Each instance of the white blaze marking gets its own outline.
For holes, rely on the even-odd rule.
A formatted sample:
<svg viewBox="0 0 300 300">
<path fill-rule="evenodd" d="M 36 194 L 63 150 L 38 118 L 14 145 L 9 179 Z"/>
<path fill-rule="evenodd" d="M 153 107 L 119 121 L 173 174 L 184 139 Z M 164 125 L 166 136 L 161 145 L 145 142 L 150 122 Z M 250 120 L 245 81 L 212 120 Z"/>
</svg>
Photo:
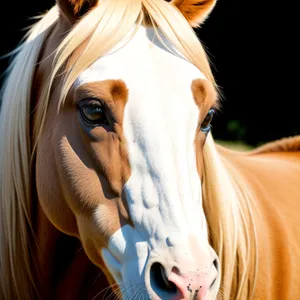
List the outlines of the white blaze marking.
<svg viewBox="0 0 300 300">
<path fill-rule="evenodd" d="M 142 273 L 149 254 L 153 249 L 159 254 L 159 249 L 165 248 L 169 245 L 173 245 L 177 252 L 183 251 L 190 253 L 194 249 L 190 249 L 188 238 L 195 234 L 197 238 L 197 245 L 202 243 L 207 245 L 207 232 L 201 197 L 201 183 L 197 170 L 194 143 L 195 134 L 198 122 L 199 111 L 192 94 L 191 86 L 193 79 L 204 78 L 203 74 L 193 65 L 177 55 L 172 54 L 158 44 L 151 43 L 155 31 L 141 27 L 133 39 L 122 49 L 100 59 L 78 77 L 76 84 L 81 85 L 85 83 L 110 79 L 122 79 L 129 89 L 129 100 L 125 108 L 124 119 L 124 131 L 128 144 L 128 150 L 131 169 L 131 176 L 124 187 L 126 194 L 131 217 L 135 225 L 134 229 L 129 226 L 123 227 L 111 237 L 108 250 L 103 250 L 103 256 L 116 280 L 137 280 Z"/>
</svg>

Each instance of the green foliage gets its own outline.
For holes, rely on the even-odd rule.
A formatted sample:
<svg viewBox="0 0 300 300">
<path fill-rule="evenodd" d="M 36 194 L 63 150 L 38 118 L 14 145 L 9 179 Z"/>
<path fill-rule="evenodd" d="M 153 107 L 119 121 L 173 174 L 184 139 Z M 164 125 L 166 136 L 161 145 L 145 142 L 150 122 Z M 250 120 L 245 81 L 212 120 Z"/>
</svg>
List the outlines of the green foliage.
<svg viewBox="0 0 300 300">
<path fill-rule="evenodd" d="M 230 120 L 227 125 L 228 134 L 233 137 L 237 140 L 244 140 L 246 136 L 247 130 L 245 126 L 238 120 Z"/>
</svg>

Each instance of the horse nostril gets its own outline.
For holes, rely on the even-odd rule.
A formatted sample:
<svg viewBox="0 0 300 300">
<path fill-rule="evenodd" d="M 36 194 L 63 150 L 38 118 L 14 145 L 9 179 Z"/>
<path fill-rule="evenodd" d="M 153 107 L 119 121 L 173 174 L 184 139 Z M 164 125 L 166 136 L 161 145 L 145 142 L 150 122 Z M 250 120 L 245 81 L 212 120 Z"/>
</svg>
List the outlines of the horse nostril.
<svg viewBox="0 0 300 300">
<path fill-rule="evenodd" d="M 154 263 L 151 267 L 150 272 L 150 276 L 152 284 L 156 285 L 157 287 L 166 292 L 172 293 L 176 293 L 177 292 L 177 288 L 175 284 L 172 282 L 168 280 L 164 267 L 159 263 Z"/>
<path fill-rule="evenodd" d="M 216 258 L 213 262 L 213 264 L 217 271 L 219 271 L 219 264 L 217 259 Z"/>
</svg>

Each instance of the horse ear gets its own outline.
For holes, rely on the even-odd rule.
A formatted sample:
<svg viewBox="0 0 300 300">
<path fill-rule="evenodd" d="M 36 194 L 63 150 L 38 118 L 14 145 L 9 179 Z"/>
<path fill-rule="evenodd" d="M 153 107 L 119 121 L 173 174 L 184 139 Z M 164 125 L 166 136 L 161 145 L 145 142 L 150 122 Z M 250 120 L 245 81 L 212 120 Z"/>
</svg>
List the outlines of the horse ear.
<svg viewBox="0 0 300 300">
<path fill-rule="evenodd" d="M 193 28 L 197 27 L 204 22 L 213 9 L 217 1 L 215 0 L 172 0 L 172 4 L 176 6 L 179 10 L 185 17 L 191 25 Z"/>
<path fill-rule="evenodd" d="M 69 22 L 74 23 L 90 10 L 97 5 L 98 1 L 99 0 L 56 0 L 58 6 L 60 10 L 60 12 L 62 16 L 67 18 Z"/>
</svg>

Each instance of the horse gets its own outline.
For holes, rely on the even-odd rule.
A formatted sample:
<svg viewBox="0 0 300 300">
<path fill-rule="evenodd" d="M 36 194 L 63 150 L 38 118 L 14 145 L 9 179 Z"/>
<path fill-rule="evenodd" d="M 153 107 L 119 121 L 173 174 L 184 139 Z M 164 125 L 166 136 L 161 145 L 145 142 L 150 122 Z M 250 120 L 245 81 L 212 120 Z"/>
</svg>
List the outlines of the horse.
<svg viewBox="0 0 300 300">
<path fill-rule="evenodd" d="M 216 5 L 216 0 L 108 0 L 57 0 L 54 6 L 38 19 L 15 50 L 2 91 L 0 131 L 0 298 L 5 300 L 134 299 L 243 299 L 300 299 L 300 217 L 300 136 L 286 137 L 245 152 L 225 148 L 214 140 L 211 128 L 213 118 L 222 105 L 223 95 L 212 74 L 209 58 L 194 30 L 202 25 Z"/>
</svg>

